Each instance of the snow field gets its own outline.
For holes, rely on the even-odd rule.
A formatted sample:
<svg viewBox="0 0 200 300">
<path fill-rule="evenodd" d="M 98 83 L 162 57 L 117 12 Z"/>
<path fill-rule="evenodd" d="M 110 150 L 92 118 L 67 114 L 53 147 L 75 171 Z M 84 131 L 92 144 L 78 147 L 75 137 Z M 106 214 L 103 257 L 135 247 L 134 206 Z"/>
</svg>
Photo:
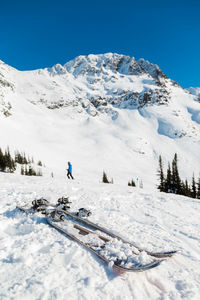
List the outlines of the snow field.
<svg viewBox="0 0 200 300">
<path fill-rule="evenodd" d="M 31 178 L 14 174 L 0 174 L 0 226 L 1 230 L 0 239 L 0 299 L 92 299 L 178 299 L 199 299 L 200 286 L 199 235 L 200 226 L 199 221 L 199 201 L 184 197 L 127 187 L 115 184 L 111 185 L 102 184 L 92 181 L 67 181 L 65 177 L 51 178 L 45 177 Z M 123 276 L 116 276 L 108 267 L 92 254 L 79 245 L 45 223 L 45 218 L 39 214 L 27 215 L 18 211 L 15 207 L 31 201 L 37 198 L 43 197 L 52 202 L 56 202 L 60 196 L 69 196 L 72 202 L 71 211 L 77 211 L 80 206 L 92 210 L 91 221 L 103 226 L 144 248 L 155 251 L 168 250 L 179 250 L 178 254 L 162 263 L 159 267 L 142 273 L 127 274 Z"/>
</svg>

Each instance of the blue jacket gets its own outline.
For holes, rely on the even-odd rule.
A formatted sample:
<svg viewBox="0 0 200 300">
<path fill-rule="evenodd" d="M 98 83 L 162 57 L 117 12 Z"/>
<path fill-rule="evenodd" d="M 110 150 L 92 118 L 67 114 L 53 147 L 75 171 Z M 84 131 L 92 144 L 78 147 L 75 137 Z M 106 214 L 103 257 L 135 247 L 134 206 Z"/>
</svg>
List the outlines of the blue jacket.
<svg viewBox="0 0 200 300">
<path fill-rule="evenodd" d="M 72 173 L 72 165 L 70 163 L 68 166 L 68 172 L 71 173 Z"/>
</svg>

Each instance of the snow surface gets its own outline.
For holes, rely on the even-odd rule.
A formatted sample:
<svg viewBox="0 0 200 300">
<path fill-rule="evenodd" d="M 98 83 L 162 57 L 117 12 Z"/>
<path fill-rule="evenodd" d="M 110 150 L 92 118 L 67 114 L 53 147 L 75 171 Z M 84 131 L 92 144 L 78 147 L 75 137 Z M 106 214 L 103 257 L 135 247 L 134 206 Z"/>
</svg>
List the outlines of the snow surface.
<svg viewBox="0 0 200 300">
<path fill-rule="evenodd" d="M 193 88 L 195 87 L 191 87 L 187 89 L 190 93 L 199 97 L 200 97 L 200 88 L 199 87 Z"/>
<path fill-rule="evenodd" d="M 0 226 L 1 230 L 0 239 L 0 299 L 128 299 L 191 299 L 199 299 L 200 287 L 199 233 L 200 229 L 199 217 L 200 209 L 200 202 L 191 198 L 125 186 L 121 184 L 110 184 L 96 183 L 92 177 L 87 180 L 68 180 L 63 176 L 51 178 L 47 176 L 34 178 L 22 176 L 15 174 L 0 174 Z M 168 250 L 179 250 L 178 254 L 162 263 L 159 267 L 142 273 L 135 273 L 118 276 L 106 265 L 91 253 L 45 223 L 45 217 L 39 214 L 28 215 L 16 209 L 16 205 L 21 205 L 37 198 L 44 197 L 51 202 L 55 202 L 62 196 L 69 196 L 72 203 L 71 211 L 77 211 L 81 206 L 93 211 L 90 220 L 103 226 L 146 249 L 155 251 Z"/>
</svg>

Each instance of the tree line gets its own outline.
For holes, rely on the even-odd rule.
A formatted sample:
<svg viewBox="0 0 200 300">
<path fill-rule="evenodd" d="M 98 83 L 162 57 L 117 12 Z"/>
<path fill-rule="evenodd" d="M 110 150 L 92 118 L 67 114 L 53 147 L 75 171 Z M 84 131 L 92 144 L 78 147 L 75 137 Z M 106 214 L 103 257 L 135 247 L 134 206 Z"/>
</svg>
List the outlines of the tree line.
<svg viewBox="0 0 200 300">
<path fill-rule="evenodd" d="M 36 172 L 31 164 L 34 164 L 34 161 L 33 156 L 31 160 L 30 158 L 25 155 L 27 154 L 17 151 L 15 151 L 14 156 L 14 158 L 11 156 L 10 151 L 8 146 L 5 151 L 4 153 L 0 147 L 0 171 L 3 172 L 12 173 L 16 170 L 17 166 L 17 164 L 20 164 L 21 166 L 21 175 L 36 176 L 42 176 L 42 173 L 40 169 Z M 40 161 L 38 161 L 37 165 L 40 166 L 42 166 L 42 162 Z"/>
<path fill-rule="evenodd" d="M 198 182 L 195 181 L 194 172 L 192 178 L 192 182 L 190 185 L 187 180 L 182 180 L 179 174 L 178 165 L 178 160 L 177 153 L 175 153 L 174 157 L 171 163 L 172 164 L 168 163 L 168 167 L 165 175 L 163 168 L 163 164 L 161 154 L 159 157 L 159 166 L 158 170 L 159 182 L 158 188 L 161 192 L 172 193 L 200 199 L 200 176 L 197 181 Z"/>
</svg>

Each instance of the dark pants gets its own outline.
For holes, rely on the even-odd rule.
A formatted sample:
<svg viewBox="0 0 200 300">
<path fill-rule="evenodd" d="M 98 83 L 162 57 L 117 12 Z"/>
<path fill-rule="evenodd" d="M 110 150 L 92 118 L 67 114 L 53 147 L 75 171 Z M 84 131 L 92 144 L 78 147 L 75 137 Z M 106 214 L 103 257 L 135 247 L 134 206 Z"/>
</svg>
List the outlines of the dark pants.
<svg viewBox="0 0 200 300">
<path fill-rule="evenodd" d="M 70 179 L 74 179 L 71 172 L 68 171 L 67 176 L 69 179 L 72 178 Z"/>
</svg>

